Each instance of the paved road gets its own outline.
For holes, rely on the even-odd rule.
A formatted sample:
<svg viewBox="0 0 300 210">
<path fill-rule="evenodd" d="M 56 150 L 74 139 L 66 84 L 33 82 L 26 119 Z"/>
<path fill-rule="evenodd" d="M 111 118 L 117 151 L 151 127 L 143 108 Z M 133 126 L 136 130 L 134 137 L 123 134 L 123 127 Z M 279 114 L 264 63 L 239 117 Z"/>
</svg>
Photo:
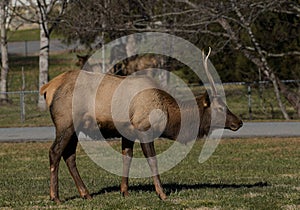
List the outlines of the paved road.
<svg viewBox="0 0 300 210">
<path fill-rule="evenodd" d="M 236 138 L 259 137 L 300 137 L 300 122 L 250 122 L 245 124 L 239 131 L 235 132 L 225 130 L 223 134 L 223 138 Z M 55 129 L 52 127 L 27 127 L 25 128 L 0 128 L 0 142 L 26 141 L 38 141 L 53 140 L 55 137 Z"/>
<path fill-rule="evenodd" d="M 300 122 L 253 122 L 248 123 L 244 123 L 243 127 L 239 130 L 236 132 L 231 131 L 227 130 L 224 130 L 223 137 L 231 138 L 235 138 L 256 137 L 300 137 Z"/>
<path fill-rule="evenodd" d="M 34 141 L 53 140 L 55 137 L 55 131 L 54 127 L 26 127 L 22 128 L 0 128 L 0 142 L 4 142 L 23 141 Z"/>
<path fill-rule="evenodd" d="M 8 52 L 11 54 L 17 54 L 26 55 L 38 54 L 39 52 L 40 46 L 40 42 L 38 41 L 22 41 L 20 42 L 8 42 Z M 74 49 L 77 45 L 75 44 L 67 45 L 63 43 L 59 40 L 51 40 L 50 43 L 50 52 L 57 52 Z"/>
</svg>

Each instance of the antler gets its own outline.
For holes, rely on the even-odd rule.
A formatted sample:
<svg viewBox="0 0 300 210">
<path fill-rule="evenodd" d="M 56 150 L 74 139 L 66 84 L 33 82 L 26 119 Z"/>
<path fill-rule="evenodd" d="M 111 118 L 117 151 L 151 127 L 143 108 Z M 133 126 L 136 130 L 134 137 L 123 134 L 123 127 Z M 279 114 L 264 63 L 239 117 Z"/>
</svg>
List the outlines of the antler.
<svg viewBox="0 0 300 210">
<path fill-rule="evenodd" d="M 209 51 L 206 57 L 205 54 L 204 50 L 202 50 L 202 54 L 203 64 L 205 71 L 206 74 L 208 78 L 208 80 L 211 86 L 213 96 L 217 96 L 217 90 L 215 84 L 215 83 L 211 74 L 208 69 L 208 58 L 211 52 L 211 48 L 209 46 Z"/>
</svg>

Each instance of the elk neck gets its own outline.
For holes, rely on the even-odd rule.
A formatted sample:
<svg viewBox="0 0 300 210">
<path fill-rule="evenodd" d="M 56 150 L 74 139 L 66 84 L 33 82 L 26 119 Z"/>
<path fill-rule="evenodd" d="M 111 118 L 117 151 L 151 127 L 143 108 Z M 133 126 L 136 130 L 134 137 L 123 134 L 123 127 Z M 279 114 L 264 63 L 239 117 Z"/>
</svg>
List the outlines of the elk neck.
<svg viewBox="0 0 300 210">
<path fill-rule="evenodd" d="M 199 123 L 202 124 L 202 117 L 204 113 L 204 108 L 202 104 L 204 99 L 201 97 L 196 99 L 197 105 L 197 107 L 191 100 L 187 101 L 182 101 L 179 105 L 174 101 L 176 100 L 169 101 L 168 100 L 169 104 L 167 105 L 168 115 L 168 120 L 165 131 L 164 132 L 162 136 L 170 139 L 179 141 L 180 143 L 184 143 L 184 144 L 189 142 L 195 140 L 195 136 L 190 134 L 194 132 L 200 133 L 204 133 L 200 131 L 199 130 Z M 193 125 L 197 125 L 197 131 L 191 131 L 189 128 L 192 123 L 196 123 Z M 180 138 L 178 138 L 179 133 L 182 125 L 183 126 L 184 126 L 180 134 Z M 196 114 L 198 114 L 199 118 L 195 117 Z M 181 119 L 182 117 L 183 115 L 185 119 Z"/>
</svg>

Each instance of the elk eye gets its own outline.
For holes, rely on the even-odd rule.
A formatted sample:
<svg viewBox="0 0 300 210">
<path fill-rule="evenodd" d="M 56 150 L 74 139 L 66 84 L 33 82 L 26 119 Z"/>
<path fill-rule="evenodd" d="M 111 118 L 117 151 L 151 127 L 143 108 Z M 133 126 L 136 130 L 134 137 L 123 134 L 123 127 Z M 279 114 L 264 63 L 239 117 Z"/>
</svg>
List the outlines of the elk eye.
<svg viewBox="0 0 300 210">
<path fill-rule="evenodd" d="M 226 107 L 218 107 L 218 111 L 223 112 L 227 111 L 226 110 Z"/>
</svg>

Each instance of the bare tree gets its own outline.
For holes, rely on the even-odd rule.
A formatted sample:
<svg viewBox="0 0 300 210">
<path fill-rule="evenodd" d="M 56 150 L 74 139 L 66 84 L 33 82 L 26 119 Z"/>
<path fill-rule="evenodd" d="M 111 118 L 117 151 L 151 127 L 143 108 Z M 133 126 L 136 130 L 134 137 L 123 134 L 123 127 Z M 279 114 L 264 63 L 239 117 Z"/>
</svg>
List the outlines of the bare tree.
<svg viewBox="0 0 300 210">
<path fill-rule="evenodd" d="M 17 2 L 29 11 L 27 14 L 31 14 L 31 16 L 25 16 L 19 13 L 16 14 L 25 20 L 30 22 L 39 24 L 40 32 L 40 42 L 39 65 L 39 89 L 43 85 L 48 82 L 49 57 L 50 41 L 50 36 L 54 28 L 58 25 L 65 10 L 67 6 L 68 0 L 51 0 L 47 1 L 43 0 L 29 0 L 26 2 L 19 0 Z M 38 105 L 39 109 L 44 110 L 46 109 L 46 104 L 43 96 L 39 96 Z"/>
<path fill-rule="evenodd" d="M 291 14 L 299 16 L 300 7 L 297 3 L 284 0 L 251 1 L 247 0 L 232 0 L 225 2 L 214 1 L 206 2 L 199 2 L 195 3 L 188 0 L 177 0 L 176 2 L 181 4 L 183 9 L 176 12 L 173 11 L 159 15 L 155 15 L 149 18 L 154 20 L 162 16 L 180 16 L 185 13 L 190 15 L 184 15 L 184 20 L 177 25 L 175 30 L 179 33 L 197 33 L 208 34 L 215 37 L 223 38 L 224 45 L 220 44 L 221 48 L 228 44 L 234 49 L 242 53 L 246 58 L 257 66 L 258 71 L 260 71 L 264 74 L 265 78 L 272 82 L 278 105 L 285 119 L 290 119 L 281 98 L 281 94 L 286 98 L 289 103 L 293 106 L 299 117 L 300 115 L 300 96 L 295 92 L 287 88 L 280 80 L 278 76 L 270 64 L 268 60 L 269 57 L 281 57 L 291 55 L 300 55 L 300 51 L 295 50 L 286 52 L 274 53 L 269 52 L 263 49 L 262 40 L 258 40 L 253 29 L 259 17 L 267 12 L 271 12 Z M 218 29 L 219 25 L 222 30 Z M 137 22 L 141 22 L 139 19 Z"/>
<path fill-rule="evenodd" d="M 224 1 L 212 0 L 208 1 L 204 0 L 193 1 L 189 0 L 157 0 L 153 1 L 147 0 L 124 0 L 118 1 L 111 0 L 106 10 L 105 10 L 95 2 L 91 1 L 94 9 L 92 12 L 88 11 L 82 11 L 79 16 L 76 12 L 75 22 L 70 18 L 68 22 L 71 32 L 75 30 L 80 31 L 82 38 L 84 32 L 90 33 L 91 31 L 95 33 L 100 31 L 109 34 L 119 34 L 119 36 L 136 32 L 156 31 L 175 34 L 194 42 L 212 46 L 215 52 L 220 52 L 227 48 L 240 53 L 252 63 L 256 66 L 257 71 L 273 84 L 278 106 L 279 106 L 285 119 L 290 119 L 280 96 L 284 96 L 287 100 L 294 108 L 300 118 L 300 98 L 299 93 L 294 92 L 281 83 L 279 74 L 275 70 L 276 66 L 272 65 L 271 58 L 286 58 L 286 56 L 300 56 L 300 51 L 299 46 L 294 48 L 290 46 L 286 48 L 273 47 L 279 43 L 272 43 L 270 47 L 265 45 L 269 37 L 261 37 L 257 29 L 257 25 L 261 18 L 272 14 L 282 14 L 299 17 L 299 13 L 300 9 L 297 1 L 279 0 L 232 0 Z M 96 25 L 98 14 L 101 14 L 106 17 L 107 23 L 105 29 L 100 25 Z M 86 24 L 90 18 L 93 20 L 91 28 Z M 80 28 L 80 19 L 84 19 L 84 28 Z M 298 24 L 299 29 L 299 20 L 293 24 Z"/>
<path fill-rule="evenodd" d="M 58 23 L 60 20 L 61 16 L 66 8 L 67 2 L 68 1 L 64 0 L 61 2 L 57 0 L 52 0 L 47 3 L 46 1 L 38 0 L 37 1 L 37 5 L 36 9 L 38 16 L 40 28 L 40 45 L 39 68 L 39 89 L 46 83 L 48 82 L 49 57 L 49 55 L 50 35 L 54 28 Z M 54 10 L 57 5 L 57 2 L 61 4 L 59 13 L 58 13 L 57 17 L 51 20 L 50 16 L 52 11 Z M 46 105 L 45 101 L 43 97 L 39 97 L 38 106 L 41 110 L 45 110 L 46 109 Z"/>
<path fill-rule="evenodd" d="M 1 73 L 0 90 L 1 94 L 0 95 L 0 103 L 4 103 L 8 102 L 8 97 L 6 93 L 4 92 L 7 92 L 7 75 L 9 70 L 8 57 L 7 37 L 7 26 L 9 15 L 8 17 L 8 12 L 9 0 L 2 0 L 0 4 L 0 21 L 1 38 L 0 42 L 1 46 Z"/>
<path fill-rule="evenodd" d="M 230 0 L 231 4 L 231 7 L 237 17 L 233 20 L 237 23 L 245 30 L 248 36 L 251 41 L 251 44 L 255 50 L 254 51 L 255 53 L 252 52 L 244 46 L 243 41 L 241 40 L 239 35 L 230 23 L 234 17 L 230 16 L 231 17 L 223 15 L 223 16 L 217 19 L 218 22 L 227 33 L 235 49 L 236 49 L 243 53 L 245 57 L 246 57 L 257 66 L 258 69 L 262 71 L 268 79 L 272 82 L 277 101 L 280 108 L 285 119 L 289 119 L 288 115 L 282 101 L 280 97 L 279 90 L 278 78 L 268 63 L 266 58 L 264 54 L 262 53 L 262 49 L 260 44 L 256 38 L 252 30 L 251 25 L 253 20 L 249 17 L 246 19 L 240 10 L 235 0 Z"/>
<path fill-rule="evenodd" d="M 276 9 L 279 3 L 286 2 L 282 1 L 268 1 L 258 2 L 252 3 L 248 1 L 243 2 L 239 1 L 239 3 L 235 0 L 230 0 L 231 8 L 235 14 L 235 16 L 224 16 L 217 19 L 219 23 L 227 33 L 230 37 L 230 39 L 235 48 L 242 52 L 248 59 L 256 65 L 259 71 L 262 71 L 266 78 L 272 82 L 274 88 L 274 92 L 279 106 L 285 119 L 290 119 L 290 118 L 281 99 L 280 91 L 293 106 L 297 112 L 300 117 L 300 97 L 295 92 L 289 91 L 286 87 L 280 80 L 273 69 L 270 65 L 267 58 L 268 53 L 263 52 L 262 45 L 256 37 L 253 31 L 253 25 L 260 14 L 261 13 L 266 10 L 270 10 L 272 8 Z M 246 33 L 250 42 L 248 46 L 246 46 L 233 28 L 232 24 L 229 23 L 235 21 Z"/>
</svg>

